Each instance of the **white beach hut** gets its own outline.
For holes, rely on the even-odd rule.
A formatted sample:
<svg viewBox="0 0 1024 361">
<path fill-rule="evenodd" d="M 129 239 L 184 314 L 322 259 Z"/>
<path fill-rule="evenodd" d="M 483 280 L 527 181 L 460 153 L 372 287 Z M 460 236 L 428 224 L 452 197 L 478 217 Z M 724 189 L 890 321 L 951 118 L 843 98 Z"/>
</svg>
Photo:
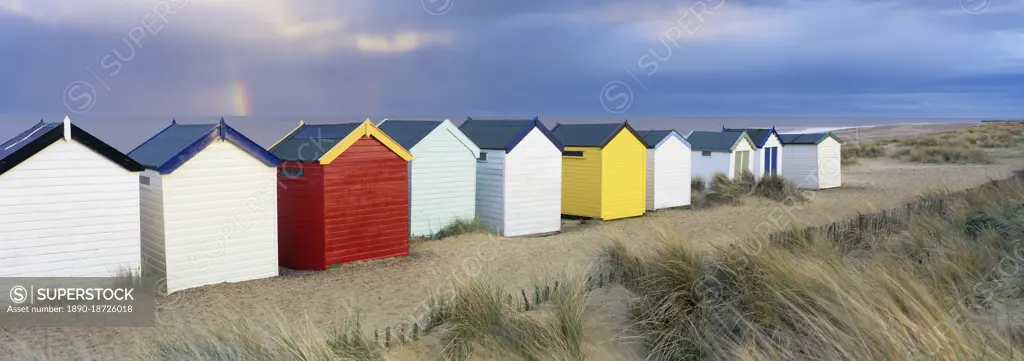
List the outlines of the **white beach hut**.
<svg viewBox="0 0 1024 361">
<path fill-rule="evenodd" d="M 475 217 L 476 203 L 476 175 L 477 161 L 480 156 L 480 149 L 453 124 L 449 120 L 439 121 L 385 120 L 378 124 L 378 128 L 411 153 L 414 157 L 410 164 L 410 236 L 432 236 L 440 230 L 458 220 L 470 220 Z"/>
<path fill-rule="evenodd" d="M 0 277 L 113 277 L 122 272 L 138 272 L 140 268 L 140 247 L 138 173 L 143 170 L 140 164 L 76 126 L 66 117 L 62 123 L 39 123 L 8 141 L 0 144 Z"/>
<path fill-rule="evenodd" d="M 784 134 L 780 135 L 786 154 L 786 159 L 783 172 L 799 187 L 809 189 L 823 189 L 840 187 L 842 182 L 841 149 L 842 140 L 832 133 L 810 133 L 806 134 Z"/>
<path fill-rule="evenodd" d="M 723 127 L 723 132 L 746 132 L 753 142 L 756 148 L 755 155 L 753 159 L 753 166 L 755 178 L 759 179 L 764 175 L 783 175 L 783 147 L 779 136 L 774 127 L 766 129 L 762 128 L 730 129 Z"/>
<path fill-rule="evenodd" d="M 142 259 L 153 273 L 165 279 L 164 290 L 168 293 L 211 284 L 266 278 L 278 275 L 277 172 L 279 159 L 222 121 L 217 124 L 172 124 L 130 152 L 130 156 L 146 168 L 135 188 L 141 187 L 142 213 Z"/>
<path fill-rule="evenodd" d="M 529 120 L 485 120 L 468 118 L 460 127 L 461 131 L 481 149 L 477 167 L 477 216 L 497 232 L 505 236 L 514 236 L 546 233 L 559 231 L 561 226 L 562 146 L 546 127 L 536 118 Z"/>
<path fill-rule="evenodd" d="M 637 131 L 647 146 L 647 209 L 652 210 L 690 205 L 691 199 L 691 152 L 690 145 L 676 130 L 652 130 L 648 131 Z"/>
<path fill-rule="evenodd" d="M 700 177 L 709 182 L 715 173 L 722 173 L 734 179 L 739 178 L 743 170 L 754 171 L 751 158 L 755 149 L 754 143 L 745 132 L 721 132 L 693 131 L 687 139 L 690 144 L 692 153 L 692 173 L 694 177 Z"/>
</svg>

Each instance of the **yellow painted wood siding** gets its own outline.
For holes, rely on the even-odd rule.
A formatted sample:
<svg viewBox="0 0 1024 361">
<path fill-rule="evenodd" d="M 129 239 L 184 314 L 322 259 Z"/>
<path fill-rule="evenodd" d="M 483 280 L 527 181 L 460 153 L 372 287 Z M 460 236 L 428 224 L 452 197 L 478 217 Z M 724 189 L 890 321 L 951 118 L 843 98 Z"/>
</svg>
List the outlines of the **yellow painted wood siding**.
<svg viewBox="0 0 1024 361">
<path fill-rule="evenodd" d="M 623 129 L 602 149 L 601 196 L 602 203 L 601 218 L 606 220 L 638 216 L 644 215 L 646 207 L 646 159 L 647 147 L 627 129 Z"/>
<path fill-rule="evenodd" d="M 602 198 L 601 186 L 602 174 L 601 170 L 602 162 L 602 152 L 600 148 L 590 147 L 564 147 L 565 152 L 583 152 L 583 156 L 562 156 L 563 173 L 562 178 L 562 199 L 561 214 L 595 218 L 601 218 L 601 202 Z"/>
</svg>

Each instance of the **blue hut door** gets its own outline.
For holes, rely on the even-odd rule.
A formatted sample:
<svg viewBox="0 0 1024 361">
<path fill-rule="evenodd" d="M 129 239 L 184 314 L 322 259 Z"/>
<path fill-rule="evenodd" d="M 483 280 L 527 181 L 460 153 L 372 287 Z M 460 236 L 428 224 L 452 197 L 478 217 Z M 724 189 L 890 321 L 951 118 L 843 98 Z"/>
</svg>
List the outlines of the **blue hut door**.
<svg viewBox="0 0 1024 361">
<path fill-rule="evenodd" d="M 764 173 L 768 175 L 777 175 L 777 162 L 778 158 L 777 153 L 778 147 L 771 147 L 765 148 L 764 157 Z"/>
<path fill-rule="evenodd" d="M 764 148 L 764 157 L 763 161 L 764 171 L 763 173 L 766 175 L 770 175 L 771 173 L 771 152 L 773 148 Z"/>
</svg>

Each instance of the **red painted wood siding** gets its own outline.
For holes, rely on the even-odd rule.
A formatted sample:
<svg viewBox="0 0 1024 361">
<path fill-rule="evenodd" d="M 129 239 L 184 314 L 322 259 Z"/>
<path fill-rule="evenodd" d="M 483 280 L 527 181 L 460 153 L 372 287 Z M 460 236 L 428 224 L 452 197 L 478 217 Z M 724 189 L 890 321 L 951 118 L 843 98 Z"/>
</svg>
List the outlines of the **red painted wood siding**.
<svg viewBox="0 0 1024 361">
<path fill-rule="evenodd" d="M 305 175 L 301 178 L 285 177 L 278 173 L 278 183 L 279 263 L 285 267 L 304 270 L 321 270 L 326 269 L 324 246 L 325 235 L 324 228 L 324 171 L 321 165 L 314 163 L 306 163 L 284 162 L 281 166 L 293 169 L 301 168 Z"/>
<path fill-rule="evenodd" d="M 361 260 L 401 256 L 407 256 L 409 252 L 409 200 L 408 163 L 374 138 L 364 137 L 354 144 L 329 165 L 324 166 L 326 223 L 325 228 L 326 263 L 330 265 Z"/>
</svg>

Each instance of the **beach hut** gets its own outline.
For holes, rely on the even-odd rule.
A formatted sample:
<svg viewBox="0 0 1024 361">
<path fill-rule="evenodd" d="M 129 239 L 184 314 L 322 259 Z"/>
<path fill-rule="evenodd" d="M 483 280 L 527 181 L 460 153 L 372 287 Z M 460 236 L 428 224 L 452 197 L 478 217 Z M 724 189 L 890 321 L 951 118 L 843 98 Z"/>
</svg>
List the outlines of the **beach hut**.
<svg viewBox="0 0 1024 361">
<path fill-rule="evenodd" d="M 140 268 L 140 246 L 138 174 L 144 168 L 129 157 L 71 123 L 68 117 L 62 122 L 50 123 L 40 122 L 0 145 L 0 261 L 0 277 L 113 277 L 124 272 L 138 272 Z"/>
<path fill-rule="evenodd" d="M 723 127 L 723 132 L 746 132 L 753 142 L 756 148 L 755 155 L 753 159 L 753 173 L 757 179 L 764 175 L 782 175 L 783 172 L 782 161 L 783 163 L 782 146 L 779 136 L 774 127 L 766 129 L 762 128 L 731 129 Z"/>
<path fill-rule="evenodd" d="M 562 162 L 562 214 L 608 220 L 644 215 L 646 207 L 646 186 L 647 146 L 640 137 L 627 122 L 619 123 L 587 124 L 557 124 L 551 132 L 564 146 Z"/>
<path fill-rule="evenodd" d="M 475 217 L 476 197 L 476 170 L 480 149 L 453 124 L 449 120 L 437 121 L 411 121 L 386 119 L 377 125 L 380 129 L 412 154 L 414 158 L 410 163 L 410 232 L 412 236 L 432 236 L 440 230 L 458 220 L 471 220 Z"/>
<path fill-rule="evenodd" d="M 709 182 L 714 173 L 722 173 L 737 180 L 744 170 L 754 172 L 751 156 L 755 148 L 754 143 L 745 132 L 723 132 L 693 131 L 687 139 L 691 146 L 692 156 L 692 172 L 694 177 L 700 177 Z"/>
<path fill-rule="evenodd" d="M 276 188 L 276 169 L 279 159 L 221 120 L 218 124 L 179 124 L 174 122 L 127 154 L 146 168 L 140 177 L 142 245 L 143 263 L 156 275 L 167 281 L 159 286 L 167 293 L 218 283 L 244 281 L 278 276 Z"/>
<path fill-rule="evenodd" d="M 409 162 L 414 156 L 375 126 L 368 119 L 361 123 L 312 125 L 302 123 L 270 148 L 282 161 L 278 178 L 279 252 L 281 265 L 292 269 L 323 270 L 333 265 L 355 261 L 409 255 Z"/>
<path fill-rule="evenodd" d="M 558 232 L 561 227 L 561 210 L 562 146 L 546 127 L 537 118 L 521 120 L 476 119 L 468 118 L 460 127 L 461 131 L 481 149 L 477 167 L 477 216 L 494 231 L 505 236 L 515 236 Z"/>
<path fill-rule="evenodd" d="M 780 137 L 786 152 L 786 160 L 783 171 L 798 187 L 809 189 L 822 189 L 840 187 L 842 182 L 841 151 L 842 140 L 833 133 L 811 133 L 807 134 L 781 134 Z"/>
<path fill-rule="evenodd" d="M 676 130 L 650 130 L 637 132 L 642 138 L 647 147 L 647 178 L 646 185 L 647 199 L 646 204 L 647 210 L 653 210 L 691 205 L 691 146 Z"/>
</svg>

